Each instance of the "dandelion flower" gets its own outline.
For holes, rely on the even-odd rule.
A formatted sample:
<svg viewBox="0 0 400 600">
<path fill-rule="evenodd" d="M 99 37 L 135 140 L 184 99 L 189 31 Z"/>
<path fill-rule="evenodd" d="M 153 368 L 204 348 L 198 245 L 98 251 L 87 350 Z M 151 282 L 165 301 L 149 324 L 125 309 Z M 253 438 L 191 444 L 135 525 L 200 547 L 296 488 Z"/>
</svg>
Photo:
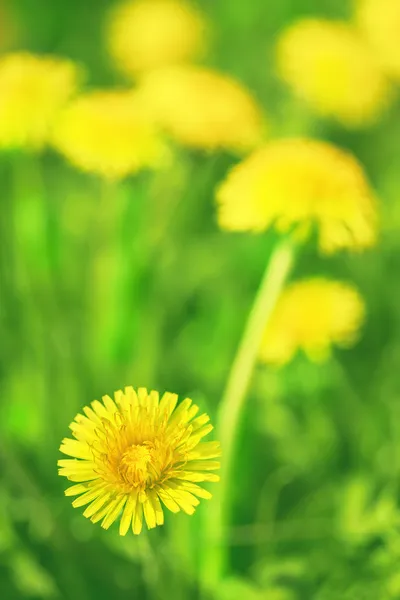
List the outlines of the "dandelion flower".
<svg viewBox="0 0 400 600">
<path fill-rule="evenodd" d="M 78 69 L 72 62 L 60 58 L 47 56 L 37 56 L 26 53 L 16 53 L 3 56 L 0 60 L 0 148 L 25 148 L 36 150 L 42 148 L 48 140 L 53 123 L 59 112 L 76 90 L 78 82 Z"/>
<path fill-rule="evenodd" d="M 364 303 L 357 290 L 345 283 L 318 278 L 293 283 L 286 288 L 277 304 L 263 338 L 260 354 L 261 360 L 266 363 L 281 365 L 289 362 L 299 350 L 303 350 L 311 360 L 320 361 L 328 358 L 331 347 L 335 345 L 346 348 L 355 343 L 356 339 L 364 318 Z"/>
<path fill-rule="evenodd" d="M 154 112 L 155 116 L 168 134 L 178 142 L 188 147 L 207 150 L 225 149 L 240 153 L 257 145 L 262 140 L 264 123 L 261 110 L 254 98 L 240 83 L 229 77 L 209 69 L 190 66 L 163 69 L 149 74 L 142 82 L 141 93 Z"/>
<path fill-rule="evenodd" d="M 192 5 L 180 0 L 137 0 L 123 3 L 118 6 L 111 19 L 109 27 L 109 44 L 110 52 L 118 66 L 129 75 L 136 75 L 149 70 L 173 64 L 180 64 L 193 59 L 202 54 L 206 27 L 203 17 Z"/>
<path fill-rule="evenodd" d="M 347 126 L 354 127 L 366 125 L 377 120 L 389 102 L 390 86 L 373 53 L 355 29 L 346 23 L 312 19 L 297 22 L 285 31 L 278 43 L 277 61 L 280 75 L 292 88 L 298 96 L 304 98 L 320 115 L 335 118 Z"/>
<path fill-rule="evenodd" d="M 95 401 L 83 408 L 83 414 L 78 414 L 70 426 L 75 439 L 64 438 L 60 448 L 61 452 L 73 458 L 58 461 L 59 474 L 77 483 L 65 491 L 66 496 L 78 496 L 72 503 L 74 507 L 87 506 L 83 514 L 94 523 L 102 520 L 101 524 L 106 530 L 121 515 L 119 532 L 124 536 L 131 526 L 134 534 L 138 534 L 142 531 L 143 516 L 149 530 L 164 523 L 163 505 L 173 512 L 183 511 L 189 515 L 193 514 L 200 498 L 208 499 L 212 495 L 198 484 L 202 482 L 218 481 L 219 477 L 209 472 L 219 468 L 219 462 L 212 460 L 220 456 L 219 442 L 204 442 L 203 439 L 213 428 L 206 413 L 196 417 L 199 408 L 187 398 L 176 407 L 178 398 L 176 394 L 165 393 L 160 400 L 157 392 L 139 388 L 137 392 L 130 386 L 123 391 L 116 391 L 114 400 L 107 396 L 102 397 L 103 402 Z"/>
<path fill-rule="evenodd" d="M 162 160 L 164 148 L 153 121 L 145 107 L 132 91 L 94 91 L 81 96 L 69 104 L 61 116 L 54 133 L 54 145 L 69 161 L 80 169 L 112 178 L 122 178 L 143 168 L 157 165 Z"/>
<path fill-rule="evenodd" d="M 218 220 L 222 228 L 235 231 L 261 231 L 273 226 L 280 232 L 286 232 L 297 226 L 308 232 L 313 225 L 317 227 L 320 248 L 324 252 L 329 253 L 345 248 L 359 250 L 373 245 L 376 235 L 376 217 L 375 202 L 362 168 L 353 156 L 328 143 L 305 139 L 282 139 L 267 144 L 235 167 L 217 191 L 217 199 L 219 206 Z"/>
<path fill-rule="evenodd" d="M 383 68 L 392 76 L 400 80 L 400 4 L 399 0 L 362 0 L 359 2 L 358 19 L 361 29 L 366 36 L 378 58 Z"/>
</svg>

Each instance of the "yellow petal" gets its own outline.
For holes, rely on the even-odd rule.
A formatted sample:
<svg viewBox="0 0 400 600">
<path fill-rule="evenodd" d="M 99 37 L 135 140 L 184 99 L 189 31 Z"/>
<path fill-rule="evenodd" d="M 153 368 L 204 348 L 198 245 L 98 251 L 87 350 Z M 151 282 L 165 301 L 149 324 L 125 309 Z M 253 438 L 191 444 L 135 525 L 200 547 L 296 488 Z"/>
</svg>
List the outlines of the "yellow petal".
<svg viewBox="0 0 400 600">
<path fill-rule="evenodd" d="M 213 430 L 213 425 L 209 424 L 206 425 L 200 428 L 194 433 L 193 434 L 187 444 L 187 450 L 191 450 L 196 447 L 204 436 L 205 436 Z"/>
<path fill-rule="evenodd" d="M 205 471 L 209 470 L 213 470 L 220 469 L 220 462 L 218 461 L 202 460 L 197 460 L 199 461 L 195 461 L 187 462 L 185 466 L 187 470 L 205 470 Z"/>
<path fill-rule="evenodd" d="M 174 471 L 172 477 L 176 479 L 181 479 L 193 482 L 200 482 L 204 481 L 217 482 L 221 479 L 218 475 L 211 473 L 206 473 L 195 471 Z"/>
<path fill-rule="evenodd" d="M 160 500 L 157 493 L 154 488 L 153 490 L 148 491 L 148 495 L 149 499 L 153 506 L 154 511 L 155 511 L 157 525 L 162 525 L 164 522 L 164 515 Z"/>
<path fill-rule="evenodd" d="M 131 406 L 138 406 L 139 402 L 136 392 L 132 386 L 127 386 L 124 391 L 127 400 Z"/>
<path fill-rule="evenodd" d="M 74 420 L 75 422 L 80 424 L 90 429 L 91 430 L 95 429 L 96 425 L 94 422 L 87 417 L 79 413 L 75 416 Z"/>
<path fill-rule="evenodd" d="M 124 411 L 128 412 L 130 407 L 130 403 L 127 397 L 122 391 L 123 390 L 119 390 L 115 392 L 114 396 L 116 404 Z"/>
<path fill-rule="evenodd" d="M 63 493 L 67 496 L 72 496 L 81 494 L 86 492 L 88 487 L 82 484 L 77 484 L 67 488 Z"/>
<path fill-rule="evenodd" d="M 93 461 L 73 459 L 58 459 L 57 465 L 61 467 L 67 468 L 74 471 L 90 470 L 96 467 L 95 463 Z"/>
<path fill-rule="evenodd" d="M 195 484 L 190 482 L 182 481 L 180 485 L 181 485 L 182 489 L 186 490 L 199 497 L 205 499 L 210 499 L 212 498 L 212 494 L 203 488 Z"/>
<path fill-rule="evenodd" d="M 104 395 L 103 397 L 102 395 L 102 400 L 107 410 L 111 415 L 118 411 L 117 407 L 114 402 L 109 395 Z"/>
<path fill-rule="evenodd" d="M 112 412 L 110 415 L 110 412 L 106 409 L 104 405 L 97 400 L 94 400 L 91 404 L 92 407 L 96 414 L 101 418 L 111 420 L 112 418 Z"/>
<path fill-rule="evenodd" d="M 170 421 L 171 424 L 177 422 L 179 422 L 181 418 L 181 415 L 187 411 L 190 407 L 192 404 L 192 400 L 189 398 L 185 398 L 178 406 L 175 410 Z"/>
<path fill-rule="evenodd" d="M 179 506 L 171 496 L 169 492 L 166 489 L 158 487 L 157 490 L 158 495 L 161 500 L 164 504 L 171 512 L 176 513 L 180 511 L 180 507 Z"/>
<path fill-rule="evenodd" d="M 77 484 L 68 488 L 64 492 L 66 496 L 72 496 L 84 493 L 90 490 L 99 485 L 99 481 L 93 480 L 94 481 L 90 481 L 83 484 Z"/>
<path fill-rule="evenodd" d="M 198 412 L 199 411 L 199 407 L 197 405 L 193 404 L 189 409 L 187 412 L 187 421 L 191 421 Z"/>
<path fill-rule="evenodd" d="M 175 500 L 178 495 L 184 499 L 188 503 L 193 504 L 191 505 L 196 506 L 199 504 L 199 500 L 189 492 L 183 488 L 180 481 L 168 480 L 167 485 L 171 494 Z"/>
<path fill-rule="evenodd" d="M 106 492 L 108 493 L 105 493 L 93 502 L 87 507 L 83 513 L 83 514 L 86 518 L 90 518 L 107 502 L 110 497 L 110 492 Z"/>
<path fill-rule="evenodd" d="M 192 434 L 192 427 L 193 426 L 189 425 L 185 428 L 183 426 L 181 433 L 177 435 L 176 434 L 177 434 L 176 428 L 174 432 L 174 438 L 176 436 L 176 447 L 179 448 L 183 446 L 186 448 L 187 443 L 190 438 Z"/>
<path fill-rule="evenodd" d="M 195 512 L 195 507 L 199 504 L 199 500 L 194 496 L 188 492 L 181 489 L 171 489 L 170 487 L 169 491 L 171 495 L 175 501 L 182 509 L 186 514 L 191 515 Z"/>
<path fill-rule="evenodd" d="M 140 534 L 141 530 L 142 530 L 143 518 L 143 504 L 139 502 L 136 503 L 136 508 L 132 521 L 132 529 L 134 534 L 136 535 Z"/>
<path fill-rule="evenodd" d="M 178 395 L 167 392 L 165 392 L 159 404 L 159 421 L 168 420 L 173 412 L 176 406 L 178 399 Z"/>
<path fill-rule="evenodd" d="M 188 454 L 187 459 L 188 461 L 192 460 L 201 459 L 217 458 L 217 457 L 221 456 L 221 450 L 219 442 L 214 441 L 212 442 L 201 442 Z"/>
<path fill-rule="evenodd" d="M 92 442 L 96 437 L 95 431 L 92 427 L 88 427 L 82 423 L 72 422 L 69 427 L 73 433 L 74 437 L 76 437 L 79 441 L 86 442 Z"/>
<path fill-rule="evenodd" d="M 104 505 L 99 511 L 92 515 L 90 520 L 94 523 L 98 522 L 99 521 L 105 517 L 116 505 L 119 500 L 119 495 L 117 498 L 111 499 L 113 500 L 108 499 Z M 86 510 L 83 514 L 85 515 Z"/>
<path fill-rule="evenodd" d="M 99 485 L 88 491 L 81 496 L 75 499 L 72 503 L 73 507 L 77 508 L 78 507 L 88 504 L 100 496 L 104 489 L 105 485 L 102 481 Z"/>
<path fill-rule="evenodd" d="M 138 388 L 137 394 L 138 396 L 139 404 L 142 406 L 147 406 L 147 404 L 148 394 L 147 389 L 142 387 L 143 388 Z"/>
<path fill-rule="evenodd" d="M 148 529 L 151 529 L 156 527 L 156 516 L 154 508 L 148 497 L 147 497 L 145 501 L 143 503 L 143 507 L 144 515 L 147 525 Z"/>
<path fill-rule="evenodd" d="M 199 428 L 195 433 L 193 437 L 195 438 L 199 438 L 200 439 L 205 436 L 213 430 L 213 425 L 211 424 L 207 424 L 202 427 Z"/>
<path fill-rule="evenodd" d="M 204 413 L 198 417 L 191 422 L 192 427 L 194 432 L 207 423 L 210 419 L 209 415 L 205 413 Z"/>
<path fill-rule="evenodd" d="M 92 460 L 93 456 L 91 451 L 89 445 L 83 442 L 67 438 L 64 438 L 61 445 L 59 449 L 62 453 L 75 458 L 79 458 L 83 459 Z"/>
<path fill-rule="evenodd" d="M 119 532 L 121 536 L 125 536 L 130 527 L 132 519 L 134 513 L 137 500 L 137 491 L 133 491 L 129 496 L 126 503 L 123 514 L 121 519 Z"/>
<path fill-rule="evenodd" d="M 159 405 L 159 394 L 158 392 L 153 390 L 154 391 L 151 391 L 148 397 L 148 405 L 150 409 L 157 408 Z"/>
<path fill-rule="evenodd" d="M 97 425 L 95 426 L 101 425 L 101 420 L 91 408 L 87 406 L 86 406 L 82 408 L 84 409 L 83 410 L 88 419 L 92 421 Z"/>
<path fill-rule="evenodd" d="M 60 469 L 58 474 L 62 476 L 66 476 L 70 481 L 75 482 L 86 482 L 94 480 L 99 478 L 98 474 L 91 471 L 85 471 L 77 473 L 72 473 L 67 469 Z"/>
<path fill-rule="evenodd" d="M 109 510 L 106 515 L 101 524 L 101 528 L 108 529 L 111 525 L 117 518 L 119 514 L 127 500 L 127 496 L 125 493 L 122 497 L 118 496 L 114 503 L 110 504 Z"/>
</svg>

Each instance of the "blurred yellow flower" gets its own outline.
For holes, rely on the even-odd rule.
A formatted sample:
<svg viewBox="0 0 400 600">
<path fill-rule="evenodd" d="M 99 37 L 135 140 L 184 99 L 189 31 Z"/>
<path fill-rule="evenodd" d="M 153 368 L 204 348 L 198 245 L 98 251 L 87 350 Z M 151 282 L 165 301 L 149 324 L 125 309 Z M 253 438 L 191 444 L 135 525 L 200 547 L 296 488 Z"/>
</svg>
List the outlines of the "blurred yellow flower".
<svg viewBox="0 0 400 600">
<path fill-rule="evenodd" d="M 320 247 L 323 252 L 329 253 L 345 248 L 359 250 L 373 245 L 376 237 L 376 211 L 374 199 L 362 168 L 353 156 L 329 143 L 308 139 L 282 139 L 267 144 L 235 167 L 217 191 L 217 200 L 219 207 L 218 221 L 222 228 L 235 231 L 262 231 L 272 226 L 282 233 L 300 225 L 299 232 L 309 232 L 313 226 L 317 226 Z"/>
<path fill-rule="evenodd" d="M 320 361 L 326 359 L 333 345 L 346 348 L 352 345 L 356 341 L 358 333 L 363 322 L 365 310 L 363 301 L 358 292 L 351 286 L 341 282 L 318 278 L 293 283 L 286 288 L 278 302 L 264 335 L 260 352 L 260 359 L 266 363 L 281 365 L 289 362 L 299 350 L 303 350 L 311 360 Z"/>
<path fill-rule="evenodd" d="M 119 67 L 128 74 L 133 75 L 152 69 L 174 64 L 180 64 L 195 58 L 202 52 L 205 40 L 206 25 L 204 19 L 194 6 L 184 1 L 178 0 L 130 0 L 117 7 L 111 19 L 109 26 L 109 44 L 110 52 Z"/>
<path fill-rule="evenodd" d="M 240 153 L 256 146 L 262 140 L 264 124 L 261 110 L 254 98 L 240 83 L 225 75 L 209 69 L 190 66 L 161 69 L 150 74 L 142 81 L 141 92 L 148 106 L 152 108 L 157 119 L 167 132 L 179 143 L 194 148 L 209 150 L 225 149 Z"/>
<path fill-rule="evenodd" d="M 60 448 L 61 452 L 74 458 L 58 460 L 59 474 L 78 484 L 66 489 L 66 496 L 78 496 L 73 502 L 74 508 L 88 505 L 83 514 L 94 523 L 102 519 L 101 527 L 108 529 L 122 511 L 119 532 L 124 536 L 131 526 L 134 534 L 138 534 L 142 531 L 143 514 L 149 530 L 164 523 L 162 503 L 172 512 L 183 511 L 191 515 L 199 503 L 198 498 L 210 498 L 212 494 L 196 484 L 207 481 L 219 481 L 219 476 L 208 472 L 219 468 L 219 462 L 210 460 L 220 456 L 219 442 L 202 442 L 204 438 L 213 428 L 206 413 L 194 418 L 199 408 L 189 399 L 183 400 L 175 410 L 178 398 L 176 394 L 165 393 L 159 402 L 158 392 L 139 388 L 137 392 L 130 386 L 114 394 L 115 401 L 108 396 L 102 397 L 103 403 L 96 401 L 83 408 L 84 415 L 79 413 L 70 426 L 75 439 L 64 439 Z"/>
<path fill-rule="evenodd" d="M 399 0 L 360 0 L 358 10 L 358 22 L 364 34 L 365 34 L 382 66 L 390 75 L 397 79 L 400 79 L 400 4 Z"/>
<path fill-rule="evenodd" d="M 347 126 L 356 127 L 374 122 L 381 115 L 388 103 L 391 95 L 391 88 L 373 53 L 356 30 L 346 23 L 312 19 L 306 19 L 295 23 L 283 33 L 278 43 L 277 54 L 278 70 L 283 79 L 289 84 L 298 96 L 303 98 L 321 115 L 335 118 Z"/>
<path fill-rule="evenodd" d="M 78 68 L 70 61 L 52 56 L 37 56 L 25 53 L 4 54 L 0 59 L 0 148 L 17 148 L 40 149 L 48 140 L 53 123 L 59 112 L 76 90 L 78 81 Z"/>
<path fill-rule="evenodd" d="M 65 109 L 55 129 L 53 144 L 72 163 L 80 169 L 112 178 L 120 178 L 146 167 L 157 165 L 162 161 L 165 149 L 154 123 L 143 103 L 138 99 L 133 91 L 96 91 L 80 96 Z"/>
</svg>

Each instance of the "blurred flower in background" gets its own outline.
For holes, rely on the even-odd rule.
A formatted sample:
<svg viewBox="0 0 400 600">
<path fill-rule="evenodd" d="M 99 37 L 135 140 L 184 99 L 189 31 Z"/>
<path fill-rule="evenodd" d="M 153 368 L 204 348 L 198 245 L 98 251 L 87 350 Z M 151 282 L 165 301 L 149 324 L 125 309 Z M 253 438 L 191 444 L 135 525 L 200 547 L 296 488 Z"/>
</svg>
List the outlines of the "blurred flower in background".
<svg viewBox="0 0 400 600">
<path fill-rule="evenodd" d="M 201 442 L 213 428 L 206 413 L 194 418 L 199 409 L 188 397 L 176 408 L 178 395 L 166 392 L 159 401 L 159 393 L 140 388 L 137 393 L 131 386 L 115 393 L 115 402 L 108 396 L 102 396 L 103 404 L 97 401 L 82 410 L 86 416 L 79 413 L 70 427 L 76 440 L 64 439 L 60 451 L 75 458 L 59 460 L 59 474 L 78 484 L 66 489 L 67 496 L 80 496 L 72 502 L 75 508 L 89 504 L 83 515 L 95 522 L 102 520 L 101 526 L 107 530 L 123 510 L 120 525 L 120 534 L 124 536 L 132 525 L 133 534 L 138 534 L 142 531 L 143 515 L 149 529 L 165 523 L 161 502 L 171 511 L 175 513 L 181 510 L 190 515 L 194 513 L 200 498 L 211 498 L 211 494 L 196 484 L 200 482 L 220 480 L 217 475 L 207 472 L 219 468 L 219 462 L 208 460 L 220 456 L 219 442 Z"/>
<path fill-rule="evenodd" d="M 310 104 L 316 112 L 325 117 L 332 117 L 349 127 L 361 127 L 376 121 L 381 115 L 389 102 L 391 94 L 390 86 L 372 50 L 359 34 L 355 28 L 344 22 L 313 19 L 306 19 L 293 23 L 282 34 L 278 42 L 277 53 L 277 62 L 278 72 L 298 96 Z"/>
<path fill-rule="evenodd" d="M 364 303 L 359 293 L 351 286 L 342 282 L 319 278 L 315 278 L 292 283 L 286 289 L 280 298 L 265 332 L 260 353 L 260 359 L 266 363 L 281 365 L 289 362 L 299 350 L 303 350 L 311 360 L 318 361 L 325 360 L 329 355 L 332 346 L 349 347 L 355 342 L 364 318 Z"/>
<path fill-rule="evenodd" d="M 374 52 L 384 69 L 386 69 L 389 75 L 396 79 L 400 79 L 400 4 L 399 0 L 359 0 L 358 7 L 358 22 L 363 32 L 370 43 Z"/>
<path fill-rule="evenodd" d="M 111 16 L 108 28 L 108 41 L 110 52 L 118 68 L 130 76 L 135 76 L 145 71 L 168 65 L 183 63 L 197 58 L 204 50 L 206 27 L 205 20 L 195 6 L 184 1 L 176 0 L 133 0 L 123 3 L 117 7 Z"/>
<path fill-rule="evenodd" d="M 80 169 L 101 175 L 107 178 L 122 178 L 143 168 L 157 166 L 163 162 L 166 150 L 152 118 L 143 103 L 133 91 L 113 91 L 92 91 L 79 97 L 66 108 L 55 128 L 53 141 L 56 148 L 73 164 Z"/>
<path fill-rule="evenodd" d="M 293 226 L 301 225 L 301 232 L 317 224 L 320 248 L 324 252 L 330 253 L 344 248 L 361 250 L 374 244 L 376 235 L 376 211 L 372 193 L 362 168 L 352 155 L 328 143 L 309 139 L 282 139 L 270 143 L 258 150 L 233 169 L 217 191 L 219 225 L 224 229 L 235 231 L 262 231 L 272 226 L 282 232 L 290 230 Z"/>
<path fill-rule="evenodd" d="M 140 87 L 140 92 L 146 103 L 154 112 L 155 117 L 167 133 L 176 141 L 182 145 L 203 150 L 228 150 L 241 153 L 251 149 L 260 143 L 264 135 L 265 123 L 261 108 L 250 92 L 237 81 L 229 76 L 207 68 L 190 66 L 164 68 L 146 76 Z"/>
<path fill-rule="evenodd" d="M 41 56 L 20 52 L 22 53 L 6 54 L 0 58 L 0 147 L 7 148 L 18 148 L 34 150 L 40 149 L 48 142 L 52 126 L 60 111 L 78 88 L 79 71 L 76 65 L 70 61 L 61 58 L 49 56 Z"/>
</svg>

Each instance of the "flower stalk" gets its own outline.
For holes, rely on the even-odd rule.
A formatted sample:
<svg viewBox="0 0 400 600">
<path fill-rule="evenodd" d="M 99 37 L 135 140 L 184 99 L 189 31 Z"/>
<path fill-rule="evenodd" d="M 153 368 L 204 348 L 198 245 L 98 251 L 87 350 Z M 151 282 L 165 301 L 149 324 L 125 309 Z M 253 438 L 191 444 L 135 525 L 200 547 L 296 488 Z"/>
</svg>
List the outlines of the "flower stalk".
<svg viewBox="0 0 400 600">
<path fill-rule="evenodd" d="M 277 246 L 268 262 L 246 324 L 245 329 L 230 371 L 225 390 L 217 415 L 217 429 L 219 434 L 223 456 L 221 472 L 221 483 L 205 516 L 205 543 L 202 567 L 202 581 L 207 591 L 219 581 L 225 570 L 229 546 L 228 527 L 231 513 L 230 498 L 232 497 L 230 483 L 237 480 L 233 475 L 236 442 L 245 400 L 262 340 L 262 336 L 292 267 L 294 258 L 294 251 L 292 242 L 285 240 Z"/>
</svg>

